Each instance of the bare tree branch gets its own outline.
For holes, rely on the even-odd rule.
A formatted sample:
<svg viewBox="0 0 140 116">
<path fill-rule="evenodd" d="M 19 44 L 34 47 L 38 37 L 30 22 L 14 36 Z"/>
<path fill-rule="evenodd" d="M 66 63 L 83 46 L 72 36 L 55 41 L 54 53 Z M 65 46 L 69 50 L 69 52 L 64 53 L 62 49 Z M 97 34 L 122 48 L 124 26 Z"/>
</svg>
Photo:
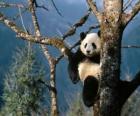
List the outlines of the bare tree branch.
<svg viewBox="0 0 140 116">
<path fill-rule="evenodd" d="M 8 21 L 8 17 L 7 19 L 0 11 L 0 21 L 9 27 L 15 32 L 20 34 L 21 32 L 21 34 L 26 32 L 23 31 L 15 25 L 15 23 L 9 20 Z"/>
<path fill-rule="evenodd" d="M 134 89 L 136 89 L 140 84 L 140 70 L 135 76 L 133 80 L 131 81 L 132 85 L 136 86 L 135 87 Z"/>
<path fill-rule="evenodd" d="M 47 9 L 44 5 L 36 5 L 37 8 L 41 8 L 47 11 L 48 11 L 48 7 Z"/>
<path fill-rule="evenodd" d="M 140 46 L 134 45 L 123 45 L 122 48 L 140 48 Z"/>
<path fill-rule="evenodd" d="M 122 16 L 123 25 L 126 26 L 138 13 L 140 9 L 140 1 L 138 1 L 132 9 L 132 11 L 131 12 L 127 14 L 128 13 L 124 13 Z"/>
<path fill-rule="evenodd" d="M 19 8 L 19 13 L 22 26 L 25 32 L 28 33 L 26 27 L 25 27 L 22 15 L 21 8 L 19 6 L 18 10 Z"/>
<path fill-rule="evenodd" d="M 56 81 L 55 77 L 56 63 L 57 63 L 55 58 L 54 58 L 50 55 L 48 50 L 46 46 L 42 45 L 41 44 L 42 51 L 43 49 L 44 54 L 48 60 L 50 68 L 50 85 L 54 88 L 56 89 Z M 35 11 L 33 0 L 28 0 L 30 9 L 32 16 L 33 23 L 35 30 L 36 37 L 37 36 L 41 36 L 39 25 L 37 19 L 37 17 Z M 57 93 L 53 91 L 51 91 L 51 115 L 53 116 L 57 116 L 59 112 L 58 108 L 57 99 Z"/>
<path fill-rule="evenodd" d="M 14 21 L 18 19 L 20 17 L 20 13 L 19 13 L 17 14 L 13 17 L 13 19 Z M 26 11 L 28 11 L 29 8 L 24 8 L 21 12 L 22 16 Z"/>
<path fill-rule="evenodd" d="M 24 39 L 28 40 L 29 41 L 33 41 L 39 43 L 37 42 L 42 41 L 41 44 L 43 41 L 50 40 L 48 39 L 45 40 L 46 39 L 39 38 L 41 35 L 39 25 L 37 19 L 36 12 L 35 14 L 35 9 L 34 0 L 28 0 L 30 12 L 31 12 L 32 19 L 35 30 L 34 29 L 35 33 L 35 34 L 34 38 L 33 36 L 28 34 L 28 33 L 23 31 L 23 30 L 18 28 L 15 23 L 9 20 L 1 13 L 0 14 L 0 21 L 1 21 L 6 25 L 9 27 L 21 37 Z M 50 83 L 51 87 L 52 87 L 56 89 L 55 74 L 56 63 L 56 59 L 52 57 L 49 53 L 48 49 L 42 44 L 41 45 L 42 49 L 44 53 L 44 54 L 48 60 L 50 68 Z M 53 91 L 51 91 L 51 115 L 56 116 L 58 113 L 57 98 L 57 93 Z M 56 42 L 58 46 L 62 43 L 64 42 L 60 41 L 58 42 Z M 52 43 L 52 41 L 48 42 L 51 43 Z M 55 41 L 57 41 L 56 38 Z"/>
<path fill-rule="evenodd" d="M 90 14 L 90 10 L 88 10 L 88 11 L 83 17 L 78 20 L 79 21 L 75 23 L 70 29 L 71 30 L 69 30 L 63 35 L 63 39 L 64 41 L 67 37 L 75 34 L 77 28 L 83 25 L 87 20 Z"/>
<path fill-rule="evenodd" d="M 35 3 L 36 8 L 41 8 L 47 11 L 48 11 L 48 7 L 47 9 L 44 5 L 38 5 L 37 1 L 35 0 L 34 1 L 34 5 Z"/>
<path fill-rule="evenodd" d="M 91 30 L 99 28 L 101 26 L 99 24 L 95 24 L 95 25 L 89 27 L 89 29 L 84 33 L 87 34 L 91 31 Z"/>
<path fill-rule="evenodd" d="M 123 8 L 123 12 L 124 11 L 132 4 L 133 0 L 129 0 L 124 4 Z"/>
<path fill-rule="evenodd" d="M 16 7 L 20 8 L 18 7 L 23 8 L 25 7 L 21 4 L 12 4 L 0 2 L 0 8 L 15 7 Z"/>
<path fill-rule="evenodd" d="M 40 36 L 41 35 L 38 22 L 37 19 L 36 12 L 35 14 L 34 3 L 33 5 L 34 0 L 28 0 L 29 6 L 30 11 L 32 15 L 32 19 L 35 30 L 35 32 L 36 36 Z"/>
<path fill-rule="evenodd" d="M 62 51 L 66 54 L 68 53 L 69 49 L 62 40 L 57 38 L 42 37 L 41 38 L 40 33 L 38 26 L 37 27 L 38 23 L 37 25 L 35 20 L 34 22 L 34 26 L 35 25 L 37 30 L 36 33 L 37 35 L 39 32 L 39 35 L 37 36 L 29 35 L 29 34 L 25 32 L 21 29 L 12 21 L 11 21 L 7 18 L 0 12 L 0 21 L 6 25 L 10 28 L 15 32 L 18 34 L 17 37 L 21 37 L 22 39 L 30 41 L 36 43 L 38 43 L 46 45 L 51 45 L 57 48 L 61 51 Z"/>
<path fill-rule="evenodd" d="M 56 88 L 53 87 L 44 81 L 40 79 L 37 81 L 43 84 L 50 90 L 56 93 L 57 91 L 56 92 Z"/>
<path fill-rule="evenodd" d="M 56 10 L 56 11 L 62 18 L 62 15 L 58 8 L 57 7 L 54 1 L 55 0 L 51 0 L 53 5 Z"/>
<path fill-rule="evenodd" d="M 140 84 L 140 70 L 135 76 L 133 80 L 129 82 L 127 81 L 120 81 L 120 87 L 119 85 L 120 95 L 120 99 L 122 104 L 124 104 L 124 103 L 128 98 L 137 88 Z"/>
<path fill-rule="evenodd" d="M 19 37 L 25 40 L 26 40 L 36 43 L 47 45 L 51 45 L 57 48 L 63 53 L 66 55 L 69 55 L 67 54 L 71 51 L 69 49 L 64 42 L 64 41 L 58 38 L 54 38 L 48 37 L 37 36 L 29 35 L 29 34 L 25 32 L 21 29 L 13 22 L 9 20 L 1 13 L 0 14 L 0 21 L 6 25 L 19 35 L 16 36 Z"/>
<path fill-rule="evenodd" d="M 100 12 L 98 10 L 95 2 L 92 2 L 92 0 L 87 0 L 87 2 L 93 13 L 94 13 L 97 18 L 100 24 L 102 16 Z"/>
</svg>

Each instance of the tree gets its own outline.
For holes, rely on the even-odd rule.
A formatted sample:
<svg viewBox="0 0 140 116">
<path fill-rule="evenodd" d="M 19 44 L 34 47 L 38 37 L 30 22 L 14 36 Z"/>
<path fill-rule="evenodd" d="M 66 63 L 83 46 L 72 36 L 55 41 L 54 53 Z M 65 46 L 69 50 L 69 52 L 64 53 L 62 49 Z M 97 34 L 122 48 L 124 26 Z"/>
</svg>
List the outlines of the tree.
<svg viewBox="0 0 140 116">
<path fill-rule="evenodd" d="M 12 21 L 5 16 L 4 14 L 0 13 L 0 21 L 17 33 L 18 37 L 19 37 L 25 40 L 32 41 L 32 42 L 41 44 L 41 46 L 48 61 L 49 62 L 51 75 L 50 74 L 51 80 L 51 86 L 56 89 L 55 72 L 55 68 L 59 61 L 63 56 L 64 55 L 67 55 L 71 53 L 71 48 L 69 49 L 66 45 L 64 40 L 69 36 L 73 35 L 76 31 L 78 27 L 82 26 L 86 21 L 87 20 L 90 13 L 91 11 L 95 15 L 98 21 L 98 25 L 94 26 L 94 25 L 91 26 L 87 32 L 87 33 L 93 28 L 100 27 L 101 33 L 102 44 L 101 57 L 102 69 L 102 73 L 100 76 L 99 85 L 99 95 L 94 106 L 93 105 L 94 115 L 99 116 L 120 116 L 122 107 L 125 102 L 138 86 L 139 86 L 140 82 L 140 72 L 138 72 L 133 80 L 129 82 L 127 81 L 122 81 L 120 78 L 121 51 L 121 47 L 122 35 L 124 30 L 129 23 L 138 13 L 140 9 L 140 1 L 138 0 L 134 2 L 131 0 L 127 0 L 125 4 L 123 0 L 103 0 L 103 9 L 102 11 L 97 8 L 96 3 L 91 0 L 86 0 L 87 3 L 89 7 L 88 13 L 82 17 L 79 21 L 72 26 L 68 32 L 63 35 L 63 39 L 58 38 L 54 37 L 51 38 L 47 36 L 46 37 L 42 37 L 40 31 L 35 10 L 35 9 L 39 7 L 38 3 L 37 5 L 37 0 L 28 0 L 29 6 L 29 10 L 30 10 L 34 27 L 35 34 L 32 34 L 22 30 Z M 57 95 L 55 91 L 52 91 L 51 94 L 52 102 L 51 115 L 54 116 L 58 115 L 57 102 Z M 62 54 L 59 58 L 56 58 L 52 57 L 49 53 L 49 51 L 45 45 L 49 45 L 53 46 L 57 48 L 61 51 L 63 55 Z M 8 4 L 10 5 L 8 7 L 23 7 L 25 6 L 19 5 Z M 57 9 L 55 3 L 54 5 L 58 13 L 60 14 L 59 10 Z M 79 43 L 76 43 L 72 48 L 74 47 Z M 4 8 L 4 5 L 6 6 L 6 3 L 2 5 Z M 131 9 L 130 12 L 126 12 L 130 9 Z M 129 6 L 133 6 L 132 8 Z"/>
<path fill-rule="evenodd" d="M 138 109 L 140 104 L 140 98 L 139 97 L 140 93 L 137 91 L 135 91 L 129 98 L 123 107 L 123 108 L 121 116 L 138 116 L 140 112 Z"/>
<path fill-rule="evenodd" d="M 47 89 L 45 85 L 40 82 L 40 81 L 44 79 L 45 75 L 45 74 L 42 67 L 40 63 L 38 63 L 36 57 L 35 59 L 35 54 L 31 48 L 26 48 L 22 49 L 18 49 L 18 50 L 14 56 L 14 61 L 10 67 L 9 69 L 10 69 L 9 73 L 6 76 L 4 84 L 4 89 L 3 98 L 4 102 L 5 102 L 0 114 L 4 116 L 29 116 L 42 115 L 40 116 L 46 115 L 49 113 L 49 109 L 47 109 L 47 102 L 49 99 L 49 92 L 47 92 Z"/>
</svg>

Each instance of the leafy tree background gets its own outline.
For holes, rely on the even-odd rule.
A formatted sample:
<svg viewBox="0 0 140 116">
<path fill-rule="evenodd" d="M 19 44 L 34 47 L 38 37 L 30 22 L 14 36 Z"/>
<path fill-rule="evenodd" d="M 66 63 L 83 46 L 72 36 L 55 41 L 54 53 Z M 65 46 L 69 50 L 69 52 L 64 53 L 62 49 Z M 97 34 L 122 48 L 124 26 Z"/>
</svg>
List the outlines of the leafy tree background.
<svg viewBox="0 0 140 116">
<path fill-rule="evenodd" d="M 40 62 L 39 62 L 35 56 L 35 54 L 31 47 L 24 47 L 26 48 L 18 49 L 17 50 L 15 54 L 14 53 L 13 61 L 10 67 L 9 68 L 9 73 L 7 73 L 5 78 L 4 81 L 4 91 L 3 95 L 4 105 L 1 110 L 1 115 L 6 116 L 29 116 L 33 114 L 40 115 L 46 114 L 49 113 L 49 92 L 47 87 L 39 81 L 45 79 L 45 72 L 43 67 Z"/>
</svg>

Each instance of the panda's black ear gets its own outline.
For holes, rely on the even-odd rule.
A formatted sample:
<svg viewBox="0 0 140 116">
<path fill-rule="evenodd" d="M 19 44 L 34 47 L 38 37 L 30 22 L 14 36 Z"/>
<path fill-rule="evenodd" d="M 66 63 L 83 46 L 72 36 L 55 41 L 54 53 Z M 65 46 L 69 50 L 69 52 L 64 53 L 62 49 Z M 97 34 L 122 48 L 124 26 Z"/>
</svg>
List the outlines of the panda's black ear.
<svg viewBox="0 0 140 116">
<path fill-rule="evenodd" d="M 98 34 L 99 38 L 101 35 L 101 31 L 99 30 L 97 34 Z"/>
<path fill-rule="evenodd" d="M 87 35 L 83 32 L 81 32 L 80 35 L 80 39 L 83 40 L 86 36 Z"/>
</svg>

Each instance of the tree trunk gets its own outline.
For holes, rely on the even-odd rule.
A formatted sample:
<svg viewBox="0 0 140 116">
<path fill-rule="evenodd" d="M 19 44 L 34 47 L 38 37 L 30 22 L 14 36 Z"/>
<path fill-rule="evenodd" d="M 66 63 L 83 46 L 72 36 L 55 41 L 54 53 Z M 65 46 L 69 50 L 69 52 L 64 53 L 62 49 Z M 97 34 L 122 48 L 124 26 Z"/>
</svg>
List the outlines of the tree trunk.
<svg viewBox="0 0 140 116">
<path fill-rule="evenodd" d="M 101 30 L 102 48 L 101 55 L 102 71 L 100 83 L 100 107 L 99 105 L 100 113 L 97 115 L 104 116 L 120 116 L 122 105 L 120 102 L 119 93 L 119 85 L 118 87 L 120 80 L 120 72 L 121 54 L 121 47 L 122 31 L 123 31 L 121 19 L 122 9 L 122 0 L 104 0 L 104 12 L 102 17 L 101 26 Z"/>
</svg>

